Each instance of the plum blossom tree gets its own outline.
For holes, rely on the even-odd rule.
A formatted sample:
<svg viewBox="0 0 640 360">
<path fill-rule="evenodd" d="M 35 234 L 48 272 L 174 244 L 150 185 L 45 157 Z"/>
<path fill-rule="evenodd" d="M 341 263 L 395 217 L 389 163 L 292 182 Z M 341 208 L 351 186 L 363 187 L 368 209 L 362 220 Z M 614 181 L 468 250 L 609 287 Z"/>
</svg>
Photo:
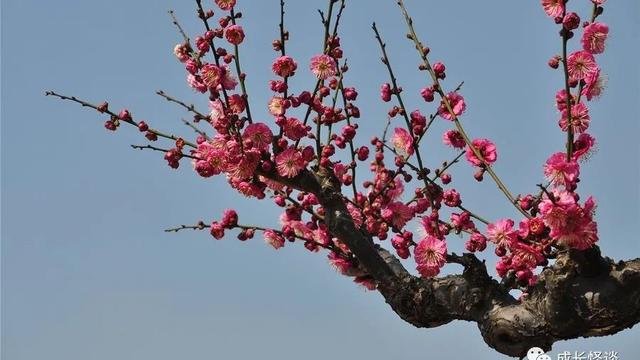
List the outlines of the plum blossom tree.
<svg viewBox="0 0 640 360">
<path fill-rule="evenodd" d="M 357 90 L 346 83 L 349 69 L 340 41 L 339 27 L 346 0 L 328 0 L 328 9 L 320 12 L 324 33 L 321 50 L 307 62 L 287 54 L 288 33 L 284 23 L 284 0 L 280 0 L 280 37 L 274 41 L 273 79 L 267 85 L 273 94 L 267 108 L 274 121 L 262 122 L 253 117 L 239 53 L 246 35 L 235 0 L 215 0 L 216 9 L 207 9 L 201 0 L 196 0 L 199 19 L 205 30 L 192 41 L 171 11 L 170 16 L 184 40 L 173 48 L 176 58 L 185 67 L 188 86 L 207 97 L 209 112 L 202 112 L 160 90 L 157 94 L 193 113 L 193 120 L 184 122 L 195 132 L 192 139 L 163 132 L 134 117 L 128 109 L 113 111 L 108 103 L 95 104 L 48 90 L 47 95 L 78 103 L 106 116 L 105 128 L 115 132 L 124 124 L 136 127 L 149 142 L 131 147 L 161 152 L 170 167 L 176 169 L 187 160 L 200 177 L 225 176 L 231 189 L 257 200 L 272 199 L 282 210 L 278 229 L 242 223 L 235 210 L 229 209 L 213 221 L 178 226 L 165 231 L 206 230 L 217 240 L 234 231 L 242 242 L 259 234 L 276 250 L 298 242 L 311 252 L 324 253 L 338 272 L 368 289 L 379 292 L 400 318 L 418 327 L 437 327 L 455 320 L 475 321 L 486 344 L 505 355 L 524 356 L 529 348 L 539 346 L 548 351 L 555 341 L 580 337 L 611 335 L 640 322 L 640 259 L 616 262 L 599 253 L 595 199 L 578 195 L 581 162 L 590 155 L 596 139 L 588 131 L 590 120 L 588 105 L 602 94 L 604 80 L 596 60 L 604 51 L 609 29 L 600 19 L 605 0 L 591 0 L 594 9 L 585 22 L 568 8 L 567 0 L 541 0 L 542 9 L 558 26 L 562 53 L 551 57 L 548 64 L 565 82 L 555 96 L 560 131 L 567 132 L 564 149 L 554 149 L 543 167 L 544 180 L 529 194 L 514 196 L 492 166 L 498 159 L 497 147 L 491 139 L 470 137 L 462 123 L 466 110 L 461 84 L 455 87 L 446 84 L 447 66 L 430 60 L 431 50 L 419 38 L 403 0 L 396 1 L 407 25 L 407 37 L 416 51 L 424 87 L 420 92 L 425 107 L 433 108 L 430 116 L 406 106 L 385 44 L 375 22 L 372 27 L 389 80 L 380 87 L 381 100 L 390 105 L 383 134 L 364 145 L 356 141 L 360 113 Z M 449 169 L 464 159 L 475 171 L 474 177 L 479 182 L 489 176 L 519 216 L 490 221 L 463 205 L 463 192 L 453 188 Z M 434 120 L 452 124 L 440 138 L 457 153 L 451 160 L 435 165 L 425 164 L 420 147 Z M 313 89 L 290 90 L 289 78 L 305 72 L 316 79 Z M 490 275 L 478 254 L 491 249 L 500 258 L 496 265 L 497 280 Z M 458 241 L 463 235 L 467 252 L 461 255 L 448 251 L 447 241 Z M 463 266 L 461 274 L 437 276 L 447 262 Z M 415 273 L 405 268 L 409 258 L 413 258 Z M 161 140 L 169 144 L 163 147 L 152 145 Z"/>
</svg>

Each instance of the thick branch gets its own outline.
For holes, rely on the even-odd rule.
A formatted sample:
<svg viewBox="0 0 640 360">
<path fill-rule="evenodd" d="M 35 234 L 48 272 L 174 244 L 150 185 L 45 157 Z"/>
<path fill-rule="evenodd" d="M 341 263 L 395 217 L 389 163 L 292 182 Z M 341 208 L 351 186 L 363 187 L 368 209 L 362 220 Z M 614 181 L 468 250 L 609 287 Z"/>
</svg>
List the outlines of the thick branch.
<svg viewBox="0 0 640 360">
<path fill-rule="evenodd" d="M 451 275 L 435 279 L 421 279 L 411 276 L 405 276 L 398 282 L 389 287 L 381 287 L 380 291 L 396 313 L 406 321 L 417 327 L 436 327 L 454 320 L 476 321 L 486 343 L 501 353 L 512 356 L 524 356 L 529 348 L 536 346 L 549 350 L 554 342 L 573 338 L 610 335 L 633 326 L 640 321 L 640 259 L 614 263 L 611 259 L 601 257 L 598 247 L 576 255 L 567 253 L 561 255 L 555 265 L 544 270 L 538 283 L 520 302 L 510 296 L 506 290 L 488 276 L 484 264 L 466 255 L 457 259 L 466 266 L 463 275 Z"/>
</svg>

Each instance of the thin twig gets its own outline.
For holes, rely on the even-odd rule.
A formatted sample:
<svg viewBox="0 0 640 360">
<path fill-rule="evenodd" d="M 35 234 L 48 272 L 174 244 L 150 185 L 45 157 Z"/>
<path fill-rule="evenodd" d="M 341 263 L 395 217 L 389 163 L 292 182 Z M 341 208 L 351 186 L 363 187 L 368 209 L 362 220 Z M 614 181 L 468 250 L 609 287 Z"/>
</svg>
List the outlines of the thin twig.
<svg viewBox="0 0 640 360">
<path fill-rule="evenodd" d="M 173 24 L 176 26 L 183 38 L 186 44 L 190 44 L 190 40 L 181 26 L 178 21 L 173 10 L 169 10 L 168 12 L 169 14 L 172 19 Z"/>
<path fill-rule="evenodd" d="M 496 184 L 514 207 L 527 218 L 533 217 L 521 208 L 514 197 L 490 165 L 485 160 L 480 152 L 472 143 L 461 124 L 450 103 L 428 59 L 423 46 L 418 37 L 413 26 L 413 21 L 405 8 L 403 0 L 396 1 L 402 12 L 409 30 L 409 37 L 414 43 L 416 50 L 418 51 L 424 66 L 428 71 L 434 84 L 435 89 L 452 118 L 457 129 L 461 134 L 467 145 L 474 153 L 477 158 L 482 160 L 484 167 Z"/>
<path fill-rule="evenodd" d="M 88 107 L 102 113 L 105 113 L 111 116 L 112 118 L 117 119 L 118 115 L 108 109 L 104 110 L 98 108 L 98 106 L 77 98 L 74 96 L 68 96 L 59 94 L 53 91 L 47 91 L 44 96 L 53 96 L 61 99 L 70 101 L 78 103 L 84 107 Z M 159 131 L 155 129 L 149 128 L 147 131 L 156 135 L 163 138 L 170 139 L 175 141 L 181 138 L 171 134 L 167 134 Z M 133 126 L 137 127 L 138 123 L 133 120 L 125 120 L 119 119 L 119 121 L 124 122 Z M 195 148 L 198 146 L 190 142 L 183 139 L 185 145 Z"/>
<path fill-rule="evenodd" d="M 181 120 L 185 125 L 189 127 L 193 130 L 198 134 L 202 136 L 206 139 L 209 139 L 209 137 L 206 132 L 200 129 L 193 123 L 192 122 L 185 119 L 181 119 Z"/>
<path fill-rule="evenodd" d="M 166 99 L 167 101 L 172 102 L 178 104 L 190 112 L 191 112 L 200 120 L 208 119 L 209 117 L 198 111 L 193 104 L 186 104 L 186 103 L 166 94 L 163 90 L 157 90 L 156 94 Z"/>
<path fill-rule="evenodd" d="M 133 145 L 129 145 L 134 149 L 143 150 L 147 149 L 160 152 L 166 153 L 170 151 L 172 149 L 166 149 L 157 147 L 150 145 L 137 145 L 131 144 Z M 194 159 L 198 159 L 197 157 L 187 154 L 181 153 L 181 157 L 184 157 Z"/>
</svg>

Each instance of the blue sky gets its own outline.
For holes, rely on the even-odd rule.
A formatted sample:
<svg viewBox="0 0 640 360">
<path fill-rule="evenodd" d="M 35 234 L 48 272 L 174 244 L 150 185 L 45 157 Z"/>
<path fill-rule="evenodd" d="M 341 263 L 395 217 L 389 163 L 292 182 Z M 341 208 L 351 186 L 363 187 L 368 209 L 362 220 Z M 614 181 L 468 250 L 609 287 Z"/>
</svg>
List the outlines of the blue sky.
<svg viewBox="0 0 640 360">
<path fill-rule="evenodd" d="M 114 109 L 126 106 L 153 126 L 189 135 L 179 118 L 189 116 L 153 94 L 158 88 L 206 109 L 206 100 L 186 87 L 183 68 L 172 56 L 172 46 L 180 40 L 165 11 L 173 8 L 190 34 L 202 32 L 192 1 L 3 0 L 2 7 L 2 355 L 4 359 L 240 359 L 259 358 L 304 359 L 349 358 L 502 358 L 484 345 L 474 324 L 457 322 L 435 329 L 416 329 L 400 320 L 376 293 L 367 292 L 335 273 L 323 256 L 292 245 L 275 253 L 257 238 L 242 244 L 232 237 L 216 242 L 205 232 L 162 233 L 165 227 L 218 217 L 226 207 L 238 208 L 242 222 L 273 225 L 279 212 L 268 202 L 248 201 L 227 190 L 224 179 L 199 179 L 185 161 L 180 171 L 171 170 L 157 153 L 134 151 L 127 145 L 145 142 L 133 128 L 108 134 L 102 127 L 104 119 L 87 110 L 42 96 L 49 88 L 97 102 L 108 100 Z M 531 192 L 542 177 L 542 162 L 564 144 L 553 105 L 553 94 L 561 85 L 561 77 L 546 67 L 546 60 L 560 50 L 555 27 L 536 1 L 412 1 L 406 1 L 422 40 L 432 48 L 432 59 L 445 61 L 448 69 L 446 85 L 450 90 L 463 80 L 468 109 L 462 120 L 473 137 L 490 137 L 497 143 L 500 157 L 495 169 L 515 193 Z M 637 139 L 640 85 L 638 37 L 640 2 L 608 1 L 603 19 L 613 27 L 607 52 L 598 59 L 610 81 L 604 97 L 591 105 L 591 133 L 597 137 L 600 149 L 582 169 L 581 194 L 593 194 L 599 201 L 598 217 L 602 251 L 616 260 L 640 255 L 638 238 L 640 165 Z M 352 1 L 345 11 L 341 34 L 350 67 L 346 82 L 359 88 L 361 142 L 382 131 L 387 107 L 378 100 L 379 85 L 388 79 L 369 25 L 375 20 L 384 36 L 408 107 L 431 111 L 416 93 L 427 82 L 417 70 L 418 58 L 405 36 L 405 27 L 394 1 Z M 271 41 L 277 37 L 278 0 L 239 1 L 247 36 L 242 52 L 254 116 L 267 120 L 268 82 L 272 58 Z M 290 85 L 297 91 L 314 83 L 305 65 L 320 49 L 322 32 L 316 8 L 325 8 L 325 1 L 289 1 L 286 22 L 292 36 L 287 51 L 298 60 L 301 69 Z M 491 182 L 475 183 L 470 167 L 460 166 L 451 172 L 466 204 L 491 219 L 516 215 Z M 639 351 L 637 327 L 612 337 L 556 343 L 553 351 L 619 351 L 622 359 L 630 359 Z M 424 145 L 424 160 L 434 165 L 455 155 L 440 145 L 439 135 L 449 125 L 439 121 L 430 142 Z M 570 1 L 585 12 L 588 0 Z M 450 248 L 461 250 L 461 241 L 452 238 Z"/>
</svg>

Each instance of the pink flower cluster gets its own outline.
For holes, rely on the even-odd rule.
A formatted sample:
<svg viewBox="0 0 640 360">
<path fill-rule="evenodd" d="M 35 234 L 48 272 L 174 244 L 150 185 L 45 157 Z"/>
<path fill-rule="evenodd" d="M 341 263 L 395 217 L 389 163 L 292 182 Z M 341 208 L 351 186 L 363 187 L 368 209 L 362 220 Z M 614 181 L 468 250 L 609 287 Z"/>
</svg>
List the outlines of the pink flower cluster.
<svg viewBox="0 0 640 360">
<path fill-rule="evenodd" d="M 536 269 L 546 264 L 555 248 L 587 249 L 598 241 L 597 225 L 594 219 L 595 201 L 590 197 L 581 203 L 577 190 L 580 179 L 580 163 L 590 155 L 596 140 L 587 133 L 591 120 L 587 104 L 602 94 L 605 82 L 595 57 L 605 51 L 609 27 L 595 20 L 601 12 L 595 11 L 593 19 L 583 25 L 579 48 L 565 56 L 555 55 L 548 61 L 551 68 L 566 67 L 566 86 L 555 94 L 559 126 L 567 135 L 571 150 L 554 152 L 544 163 L 543 172 L 547 182 L 538 194 L 528 194 L 512 200 L 525 217 L 519 222 L 507 218 L 489 222 L 464 207 L 461 193 L 450 185 L 452 178 L 449 167 L 464 157 L 475 171 L 474 177 L 480 182 L 487 171 L 494 178 L 493 167 L 498 157 L 496 144 L 490 139 L 469 137 L 459 121 L 468 109 L 459 89 L 447 93 L 443 87 L 447 69 L 444 62 L 427 62 L 428 48 L 421 49 L 424 63 L 419 67 L 430 75 L 432 81 L 420 90 L 420 97 L 434 108 L 432 116 L 425 116 L 418 108 L 410 113 L 401 100 L 402 89 L 393 78 L 380 86 L 380 97 L 384 103 L 397 102 L 388 109 L 389 137 L 371 139 L 370 145 L 355 145 L 360 111 L 356 103 L 359 91 L 345 83 L 348 70 L 338 34 L 327 34 L 325 48 L 305 65 L 317 80 L 316 89 L 294 91 L 292 78 L 299 74 L 297 61 L 285 51 L 286 33 L 272 43 L 277 54 L 271 63 L 272 76 L 267 87 L 272 92 L 264 104 L 273 123 L 252 117 L 244 84 L 245 74 L 239 73 L 238 52 L 248 36 L 239 22 L 241 13 L 235 11 L 236 0 L 214 0 L 223 13 L 211 29 L 196 37 L 193 46 L 187 42 L 175 46 L 174 55 L 185 66 L 188 85 L 196 91 L 207 95 L 210 113 L 194 117 L 211 125 L 214 132 L 211 137 L 200 133 L 190 153 L 184 152 L 185 140 L 177 139 L 175 147 L 164 153 L 170 167 L 177 167 L 182 158 L 190 156 L 195 172 L 205 178 L 223 174 L 231 187 L 243 195 L 263 199 L 269 197 L 282 209 L 279 228 L 264 228 L 239 224 L 237 212 L 227 209 L 220 220 L 206 225 L 214 238 L 221 239 L 227 230 L 236 229 L 240 240 L 250 240 L 256 231 L 263 233 L 264 241 L 275 249 L 283 248 L 286 242 L 302 242 L 309 251 L 327 250 L 329 261 L 337 271 L 369 289 L 376 289 L 376 284 L 341 239 L 331 233 L 324 222 L 325 210 L 316 195 L 302 190 L 297 181 L 314 177 L 354 194 L 344 202 L 354 225 L 376 241 L 389 240 L 397 256 L 404 259 L 414 256 L 417 273 L 426 278 L 437 276 L 447 261 L 454 261 L 447 251 L 447 236 L 452 234 L 468 236 L 463 247 L 470 252 L 482 252 L 490 242 L 499 258 L 495 271 L 515 288 L 528 286 L 537 282 Z M 426 168 L 420 153 L 421 140 L 428 134 L 432 121 L 443 118 L 449 126 L 442 136 L 442 142 L 459 153 L 455 159 L 435 168 Z M 568 11 L 565 0 L 541 0 L 542 9 L 558 26 L 565 46 L 581 26 L 580 15 Z M 151 140 L 161 133 L 150 130 L 144 122 L 135 123 L 127 111 L 104 125 L 111 130 L 117 129 L 119 121 L 132 122 Z M 373 176 L 360 184 L 356 183 L 356 170 L 368 167 Z M 420 237 L 407 229 L 419 222 Z M 212 10 L 201 15 L 207 20 L 215 16 Z M 592 0 L 597 9 L 605 1 Z M 486 222 L 486 230 L 477 227 Z M 338 155 L 343 149 L 347 156 Z"/>
</svg>

